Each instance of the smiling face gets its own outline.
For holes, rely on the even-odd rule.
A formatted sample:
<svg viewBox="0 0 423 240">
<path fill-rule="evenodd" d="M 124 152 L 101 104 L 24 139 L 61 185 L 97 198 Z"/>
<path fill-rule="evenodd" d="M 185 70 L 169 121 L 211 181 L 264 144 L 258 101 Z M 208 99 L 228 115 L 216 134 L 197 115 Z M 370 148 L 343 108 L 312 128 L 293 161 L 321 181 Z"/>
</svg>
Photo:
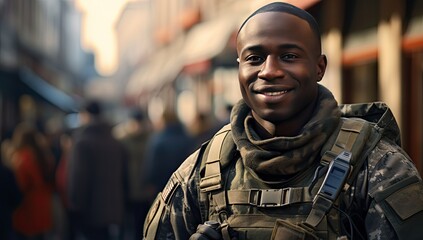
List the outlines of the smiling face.
<svg viewBox="0 0 423 240">
<path fill-rule="evenodd" d="M 297 131 L 310 119 L 317 97 L 317 83 L 323 76 L 326 66 L 326 57 L 320 54 L 320 42 L 306 21 L 294 15 L 282 12 L 264 12 L 256 15 L 249 19 L 239 33 L 237 40 L 237 49 L 239 60 L 239 81 L 242 94 L 245 101 L 253 111 L 253 115 L 257 122 L 273 135 L 280 135 L 287 132 Z"/>
</svg>

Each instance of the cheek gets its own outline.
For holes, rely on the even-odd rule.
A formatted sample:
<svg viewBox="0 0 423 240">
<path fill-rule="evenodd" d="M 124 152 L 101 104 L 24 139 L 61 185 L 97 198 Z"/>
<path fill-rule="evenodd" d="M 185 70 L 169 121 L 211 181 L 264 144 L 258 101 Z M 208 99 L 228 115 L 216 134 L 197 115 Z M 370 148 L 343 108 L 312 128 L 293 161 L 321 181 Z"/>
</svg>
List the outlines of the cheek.
<svg viewBox="0 0 423 240">
<path fill-rule="evenodd" d="M 247 105 L 251 107 L 251 105 L 249 93 L 249 86 L 251 81 L 248 80 L 248 79 L 250 75 L 246 72 L 248 71 L 243 70 L 240 68 L 238 73 L 239 85 L 242 96 Z"/>
<path fill-rule="evenodd" d="M 239 84 L 240 90 L 243 98 L 246 99 L 247 97 L 248 88 L 248 84 L 246 82 L 244 77 L 240 74 L 238 74 Z"/>
<path fill-rule="evenodd" d="M 318 77 L 316 72 L 314 71 L 310 71 L 311 69 L 314 70 L 313 66 L 307 65 L 300 65 L 293 68 L 292 68 L 290 72 L 293 77 L 297 79 L 300 83 L 302 85 L 307 85 L 314 84 L 318 82 Z"/>
<path fill-rule="evenodd" d="M 314 74 L 314 66 L 310 65 L 312 64 L 308 64 L 305 62 L 300 63 L 295 65 L 292 65 L 291 70 L 292 73 L 302 77 L 306 77 L 310 76 Z"/>
<path fill-rule="evenodd" d="M 240 68 L 238 74 L 238 78 L 241 90 L 244 91 L 246 91 L 248 87 L 249 83 L 249 81 L 248 79 L 250 75 L 246 69 L 244 68 Z"/>
<path fill-rule="evenodd" d="M 257 67 L 247 66 L 240 65 L 239 67 L 238 76 L 240 83 L 244 85 L 245 86 L 247 86 L 257 79 L 257 77 L 259 70 Z"/>
</svg>

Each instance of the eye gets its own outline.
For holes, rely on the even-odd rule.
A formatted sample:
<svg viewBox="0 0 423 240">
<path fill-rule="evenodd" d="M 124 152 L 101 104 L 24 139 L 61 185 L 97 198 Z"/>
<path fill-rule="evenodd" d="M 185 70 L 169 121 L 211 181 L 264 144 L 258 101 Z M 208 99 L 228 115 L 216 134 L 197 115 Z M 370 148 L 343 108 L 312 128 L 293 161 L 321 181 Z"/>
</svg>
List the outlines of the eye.
<svg viewBox="0 0 423 240">
<path fill-rule="evenodd" d="M 285 54 L 281 56 L 281 59 L 284 60 L 293 60 L 297 58 L 298 58 L 298 56 L 294 54 L 290 53 L 286 54 Z"/>
<path fill-rule="evenodd" d="M 253 64 L 257 64 L 263 62 L 263 58 L 257 55 L 251 55 L 246 57 L 245 61 Z"/>
</svg>

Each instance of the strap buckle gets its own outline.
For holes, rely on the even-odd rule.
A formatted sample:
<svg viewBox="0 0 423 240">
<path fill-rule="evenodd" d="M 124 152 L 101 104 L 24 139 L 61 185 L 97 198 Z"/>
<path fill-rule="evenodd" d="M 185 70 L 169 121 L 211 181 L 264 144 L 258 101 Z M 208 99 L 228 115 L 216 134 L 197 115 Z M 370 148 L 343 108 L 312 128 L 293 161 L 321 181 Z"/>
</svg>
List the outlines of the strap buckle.
<svg viewBox="0 0 423 240">
<path fill-rule="evenodd" d="M 271 189 L 251 190 L 250 193 L 249 200 L 249 204 L 254 206 L 261 207 L 279 207 L 284 206 L 289 204 L 290 194 L 289 188 L 285 188 L 283 189 Z"/>
</svg>

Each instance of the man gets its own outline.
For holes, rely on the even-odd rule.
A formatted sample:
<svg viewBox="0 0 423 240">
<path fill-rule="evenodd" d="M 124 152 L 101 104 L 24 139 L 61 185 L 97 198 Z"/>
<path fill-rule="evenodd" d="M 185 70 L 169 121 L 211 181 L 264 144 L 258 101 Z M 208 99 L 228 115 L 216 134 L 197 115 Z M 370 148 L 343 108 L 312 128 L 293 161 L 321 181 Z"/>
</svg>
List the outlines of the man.
<svg viewBox="0 0 423 240">
<path fill-rule="evenodd" d="M 161 117 L 160 122 L 156 122 L 157 130 L 149 139 L 146 148 L 145 163 L 145 169 L 143 173 L 144 180 L 147 187 L 151 202 L 154 200 L 156 194 L 165 186 L 167 181 L 172 174 L 193 150 L 195 145 L 194 139 L 190 136 L 182 123 L 176 114 L 172 109 L 165 108 Z"/>
<path fill-rule="evenodd" d="M 139 240 L 142 239 L 142 227 L 149 208 L 151 204 L 151 201 L 147 193 L 147 189 L 142 178 L 145 172 L 146 165 L 145 160 L 146 146 L 150 137 L 150 133 L 151 131 L 145 115 L 138 109 L 133 109 L 130 114 L 129 120 L 126 124 L 126 130 L 125 135 L 121 136 L 120 141 L 125 147 L 128 153 L 127 175 L 128 183 L 128 204 L 126 211 L 130 221 L 126 225 L 128 230 L 134 230 L 133 239 Z"/>
<path fill-rule="evenodd" d="M 410 159 L 396 143 L 399 135 L 397 126 L 392 115 L 385 105 L 378 103 L 360 106 L 350 105 L 339 107 L 331 92 L 317 83 L 324 77 L 326 66 L 326 57 L 321 54 L 320 32 L 314 18 L 305 11 L 285 3 L 278 2 L 266 5 L 255 12 L 242 24 L 237 37 L 237 51 L 239 59 L 239 81 L 243 99 L 232 109 L 230 126 L 216 134 L 209 144 L 190 156 L 174 174 L 150 210 L 144 228 L 145 239 L 246 239 L 423 239 L 423 230 L 415 225 L 423 219 L 423 186 L 422 181 Z M 356 118 L 352 116 L 365 118 L 370 121 Z"/>
<path fill-rule="evenodd" d="M 126 171 L 127 154 L 123 146 L 111 135 L 111 127 L 102 117 L 102 109 L 99 101 L 88 101 L 80 113 L 80 117 L 82 125 L 81 129 L 76 134 L 74 138 L 74 144 L 70 153 L 69 166 L 68 193 L 70 208 L 73 214 L 78 229 L 87 240 L 100 240 L 115 239 L 117 234 L 113 229 L 119 228 L 123 221 L 127 185 L 125 169 Z"/>
</svg>

